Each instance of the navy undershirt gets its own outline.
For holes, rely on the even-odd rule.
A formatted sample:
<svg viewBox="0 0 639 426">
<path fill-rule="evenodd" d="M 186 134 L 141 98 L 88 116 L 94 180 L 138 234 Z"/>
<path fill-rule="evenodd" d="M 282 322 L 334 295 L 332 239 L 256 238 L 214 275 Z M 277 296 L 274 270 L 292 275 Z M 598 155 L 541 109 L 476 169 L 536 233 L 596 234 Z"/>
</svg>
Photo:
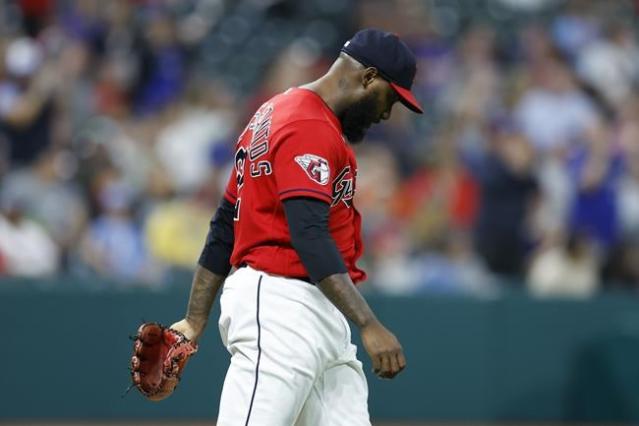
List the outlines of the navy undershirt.
<svg viewBox="0 0 639 426">
<path fill-rule="evenodd" d="M 284 201 L 284 207 L 288 223 L 291 240 L 293 246 L 309 274 L 310 280 L 316 283 L 329 276 L 338 273 L 346 273 L 347 269 L 342 257 L 330 233 L 328 224 L 330 205 L 324 201 L 308 198 L 292 198 Z"/>
</svg>

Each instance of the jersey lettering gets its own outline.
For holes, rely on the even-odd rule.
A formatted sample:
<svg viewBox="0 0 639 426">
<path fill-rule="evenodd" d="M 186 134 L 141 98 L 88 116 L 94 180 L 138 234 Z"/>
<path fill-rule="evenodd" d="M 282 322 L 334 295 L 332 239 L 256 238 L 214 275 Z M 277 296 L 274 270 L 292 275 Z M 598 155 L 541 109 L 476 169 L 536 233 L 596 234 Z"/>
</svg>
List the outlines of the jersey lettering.
<svg viewBox="0 0 639 426">
<path fill-rule="evenodd" d="M 269 143 L 268 139 L 270 132 L 273 111 L 274 109 L 272 104 L 265 104 L 256 115 L 252 130 L 253 130 L 249 151 L 249 157 L 251 161 L 254 161 L 269 151 Z"/>
<path fill-rule="evenodd" d="M 251 177 L 258 177 L 264 175 L 270 175 L 272 172 L 272 167 L 270 161 L 261 161 L 257 163 L 251 163 L 250 170 Z"/>
<path fill-rule="evenodd" d="M 346 166 L 337 176 L 334 180 L 333 183 L 332 201 L 331 206 L 336 206 L 341 200 L 349 207 L 351 207 L 354 193 L 353 177 L 351 173 L 351 166 Z"/>
</svg>

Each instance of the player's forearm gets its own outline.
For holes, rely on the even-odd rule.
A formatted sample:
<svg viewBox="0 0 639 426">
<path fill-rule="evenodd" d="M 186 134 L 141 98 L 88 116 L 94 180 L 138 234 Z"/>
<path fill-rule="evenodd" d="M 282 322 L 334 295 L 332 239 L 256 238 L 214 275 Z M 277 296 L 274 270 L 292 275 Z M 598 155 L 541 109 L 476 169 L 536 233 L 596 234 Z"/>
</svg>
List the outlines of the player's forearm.
<svg viewBox="0 0 639 426">
<path fill-rule="evenodd" d="M 369 324 L 378 321 L 365 299 L 353 284 L 348 274 L 344 273 L 339 274 L 334 274 L 325 278 L 319 282 L 319 287 L 323 293 L 344 315 L 361 329 Z"/>
<path fill-rule="evenodd" d="M 350 320 L 360 328 L 377 320 L 367 303 L 355 287 L 346 271 L 347 269 L 336 245 L 330 234 L 328 224 L 330 207 L 327 203 L 307 198 L 286 199 L 284 205 L 291 237 L 291 242 L 312 280 L 319 283 L 319 287 L 327 298 Z"/>
<path fill-rule="evenodd" d="M 186 319 L 192 327 L 201 333 L 206 326 L 212 306 L 223 283 L 226 277 L 212 272 L 202 266 L 198 265 L 194 274 L 192 284 L 186 315 Z"/>
</svg>

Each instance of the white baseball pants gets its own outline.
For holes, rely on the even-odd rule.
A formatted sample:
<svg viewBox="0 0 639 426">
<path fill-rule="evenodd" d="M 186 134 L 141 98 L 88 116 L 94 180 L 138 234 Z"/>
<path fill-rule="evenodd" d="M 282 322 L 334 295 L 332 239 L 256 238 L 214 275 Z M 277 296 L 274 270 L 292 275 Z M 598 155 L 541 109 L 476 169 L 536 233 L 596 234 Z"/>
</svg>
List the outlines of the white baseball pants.
<svg viewBox="0 0 639 426">
<path fill-rule="evenodd" d="M 226 280 L 221 298 L 221 313 L 219 324 L 222 341 L 232 355 L 222 391 L 217 426 L 342 426 L 370 426 L 367 403 L 368 389 L 361 362 L 356 359 L 356 347 L 352 344 L 349 323 L 316 286 L 303 281 L 270 275 L 247 267 L 239 269 Z"/>
</svg>

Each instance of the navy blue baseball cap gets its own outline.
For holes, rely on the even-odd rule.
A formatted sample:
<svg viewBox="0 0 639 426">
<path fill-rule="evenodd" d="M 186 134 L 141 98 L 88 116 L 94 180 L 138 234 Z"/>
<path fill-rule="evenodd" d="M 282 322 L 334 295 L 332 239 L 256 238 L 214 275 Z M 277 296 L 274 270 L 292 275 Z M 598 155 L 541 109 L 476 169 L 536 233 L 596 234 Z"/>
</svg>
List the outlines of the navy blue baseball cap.
<svg viewBox="0 0 639 426">
<path fill-rule="evenodd" d="M 381 76 L 388 81 L 406 107 L 417 113 L 423 113 L 423 109 L 411 91 L 412 84 L 416 73 L 416 59 L 409 47 L 395 34 L 375 29 L 365 29 L 358 32 L 348 41 L 344 45 L 340 50 L 367 67 L 375 67 Z"/>
</svg>

